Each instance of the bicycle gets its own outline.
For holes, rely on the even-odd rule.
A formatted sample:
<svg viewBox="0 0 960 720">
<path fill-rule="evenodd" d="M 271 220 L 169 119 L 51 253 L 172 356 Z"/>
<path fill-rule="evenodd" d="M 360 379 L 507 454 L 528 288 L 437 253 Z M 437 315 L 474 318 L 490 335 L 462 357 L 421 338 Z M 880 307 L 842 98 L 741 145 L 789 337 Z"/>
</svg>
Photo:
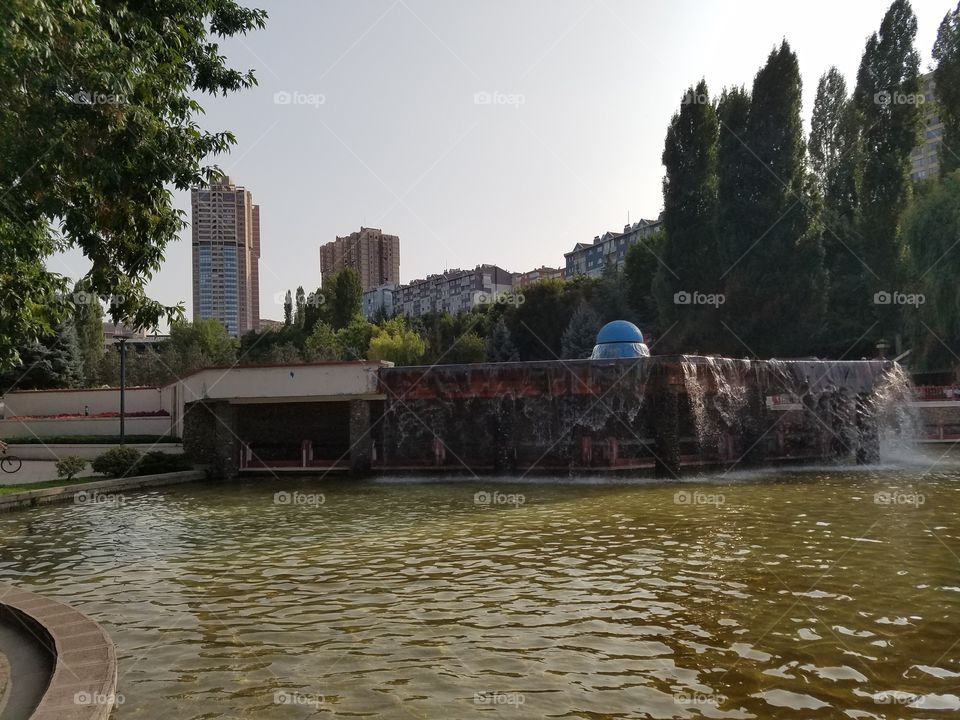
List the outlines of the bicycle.
<svg viewBox="0 0 960 720">
<path fill-rule="evenodd" d="M 22 466 L 22 461 L 19 457 L 7 454 L 4 450 L 0 459 L 0 470 L 6 473 L 11 474 L 18 472 Z"/>
</svg>

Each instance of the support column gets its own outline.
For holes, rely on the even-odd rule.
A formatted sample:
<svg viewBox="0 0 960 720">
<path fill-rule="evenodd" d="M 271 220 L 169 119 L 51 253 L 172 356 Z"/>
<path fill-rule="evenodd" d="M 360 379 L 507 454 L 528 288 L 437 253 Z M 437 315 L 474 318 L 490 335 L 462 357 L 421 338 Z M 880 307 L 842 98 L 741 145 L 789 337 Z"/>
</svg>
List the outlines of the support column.
<svg viewBox="0 0 960 720">
<path fill-rule="evenodd" d="M 351 400 L 350 405 L 350 468 L 351 474 L 360 475 L 369 473 L 371 466 L 373 447 L 373 440 L 371 434 L 371 421 L 370 402 L 366 400 Z"/>
<path fill-rule="evenodd" d="M 213 469 L 215 475 L 223 479 L 236 479 L 239 474 L 241 443 L 239 437 L 238 412 L 237 407 L 227 402 L 214 402 L 211 407 L 214 422 L 213 433 L 214 438 Z"/>
<path fill-rule="evenodd" d="M 661 478 L 678 478 L 680 473 L 679 416 L 679 391 L 669 383 L 669 367 L 658 366 L 650 379 L 649 395 L 650 399 L 649 429 L 655 440 L 655 476 Z"/>
</svg>

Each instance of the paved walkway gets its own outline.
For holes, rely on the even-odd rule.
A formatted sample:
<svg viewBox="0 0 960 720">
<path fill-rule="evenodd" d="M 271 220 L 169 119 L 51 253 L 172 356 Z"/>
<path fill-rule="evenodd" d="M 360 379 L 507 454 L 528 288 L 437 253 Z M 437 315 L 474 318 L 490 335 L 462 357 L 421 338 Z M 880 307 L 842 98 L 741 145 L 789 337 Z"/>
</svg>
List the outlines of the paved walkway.
<svg viewBox="0 0 960 720">
<path fill-rule="evenodd" d="M 0 472 L 0 485 L 17 485 L 38 482 L 43 482 L 57 479 L 56 463 L 51 461 L 31 461 L 24 460 L 21 469 L 15 473 Z M 82 476 L 91 474 L 88 464 L 87 469 L 79 475 Z"/>
</svg>

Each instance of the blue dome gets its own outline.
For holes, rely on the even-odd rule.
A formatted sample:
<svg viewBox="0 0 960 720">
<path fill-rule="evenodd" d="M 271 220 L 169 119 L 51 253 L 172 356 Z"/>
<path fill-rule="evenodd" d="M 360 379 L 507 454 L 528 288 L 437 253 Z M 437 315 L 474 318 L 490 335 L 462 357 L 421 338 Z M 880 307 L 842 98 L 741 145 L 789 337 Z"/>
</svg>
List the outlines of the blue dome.
<svg viewBox="0 0 960 720">
<path fill-rule="evenodd" d="M 644 341 L 642 334 L 639 328 L 631 322 L 622 320 L 617 320 L 608 323 L 600 329 L 596 339 L 596 344 L 617 343 L 643 343 Z"/>
</svg>

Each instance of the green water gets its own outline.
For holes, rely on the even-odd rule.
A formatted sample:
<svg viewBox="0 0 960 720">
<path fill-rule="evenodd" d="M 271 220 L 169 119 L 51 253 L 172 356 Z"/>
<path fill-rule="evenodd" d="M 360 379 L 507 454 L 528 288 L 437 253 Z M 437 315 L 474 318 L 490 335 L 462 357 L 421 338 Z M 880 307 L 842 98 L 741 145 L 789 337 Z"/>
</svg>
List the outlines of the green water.
<svg viewBox="0 0 960 720">
<path fill-rule="evenodd" d="M 960 707 L 960 469 L 941 465 L 903 470 L 821 470 L 783 475 L 727 477 L 676 485 L 402 481 L 355 484 L 289 480 L 187 486 L 114 498 L 112 502 L 48 507 L 0 516 L 0 577 L 74 604 L 106 627 L 118 646 L 120 704 L 113 718 L 304 718 L 313 717 L 484 718 L 727 718 L 953 717 Z"/>
</svg>

